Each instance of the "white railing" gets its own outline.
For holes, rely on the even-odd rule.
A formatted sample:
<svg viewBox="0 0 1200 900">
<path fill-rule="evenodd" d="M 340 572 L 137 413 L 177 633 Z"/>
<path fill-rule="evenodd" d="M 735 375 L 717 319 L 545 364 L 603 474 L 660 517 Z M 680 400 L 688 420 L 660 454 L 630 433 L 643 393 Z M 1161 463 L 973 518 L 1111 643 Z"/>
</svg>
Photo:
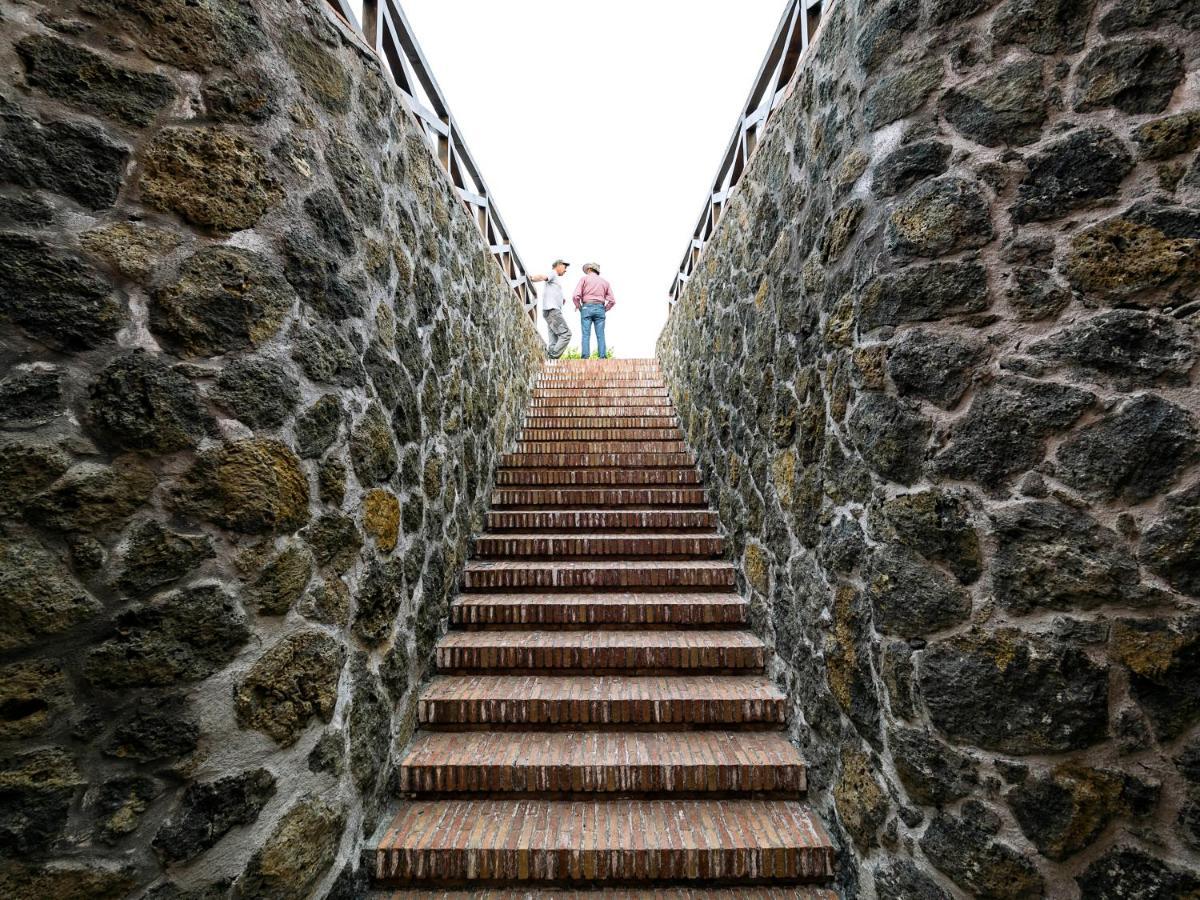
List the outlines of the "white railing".
<svg viewBox="0 0 1200 900">
<path fill-rule="evenodd" d="M 415 113 L 442 167 L 449 176 L 517 296 L 530 316 L 536 320 L 536 294 L 527 276 L 527 271 L 512 244 L 509 234 L 476 163 L 449 108 L 433 73 L 397 0 L 327 0 L 336 13 L 374 50 Z"/>
<path fill-rule="evenodd" d="M 702 252 L 713 234 L 727 199 L 739 181 L 770 116 L 783 100 L 788 86 L 798 69 L 801 57 L 815 35 L 824 10 L 832 0 L 791 0 L 782 18 L 738 121 L 670 290 L 669 304 L 673 307 L 699 262 Z"/>
</svg>

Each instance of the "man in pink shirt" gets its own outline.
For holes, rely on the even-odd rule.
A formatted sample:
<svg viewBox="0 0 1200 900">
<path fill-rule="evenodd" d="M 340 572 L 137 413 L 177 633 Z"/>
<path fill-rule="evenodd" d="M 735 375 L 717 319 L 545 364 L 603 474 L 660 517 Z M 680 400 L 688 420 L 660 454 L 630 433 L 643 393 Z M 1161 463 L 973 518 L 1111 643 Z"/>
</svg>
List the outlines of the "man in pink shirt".
<svg viewBox="0 0 1200 900">
<path fill-rule="evenodd" d="M 584 277 L 578 282 L 573 295 L 574 306 L 581 312 L 582 344 L 581 356 L 585 359 L 590 357 L 590 331 L 594 326 L 600 359 L 608 358 L 605 337 L 605 325 L 606 313 L 616 304 L 609 282 L 600 276 L 600 266 L 595 263 L 588 263 L 583 266 Z"/>
</svg>

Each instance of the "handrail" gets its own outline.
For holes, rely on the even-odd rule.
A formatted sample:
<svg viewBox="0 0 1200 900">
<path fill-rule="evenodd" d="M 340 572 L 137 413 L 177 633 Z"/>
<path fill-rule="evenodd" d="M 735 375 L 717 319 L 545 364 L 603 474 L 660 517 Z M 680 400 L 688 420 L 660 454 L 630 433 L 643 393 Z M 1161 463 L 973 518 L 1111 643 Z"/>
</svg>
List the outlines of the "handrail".
<svg viewBox="0 0 1200 900">
<path fill-rule="evenodd" d="M 356 32 L 377 55 L 414 112 L 442 168 L 448 175 L 525 310 L 535 321 L 537 298 L 526 269 L 515 249 L 489 190 L 453 116 L 398 0 L 362 0 L 363 17 L 360 23 L 349 0 L 326 0 L 337 15 Z"/>
<path fill-rule="evenodd" d="M 815 35 L 824 9 L 834 0 L 790 0 L 741 113 L 729 144 L 705 201 L 703 209 L 669 292 L 671 308 L 677 302 L 718 222 L 727 198 L 737 185 L 754 150 L 759 136 L 768 123 L 770 116 L 782 102 L 789 84 L 798 70 L 801 57 Z"/>
</svg>

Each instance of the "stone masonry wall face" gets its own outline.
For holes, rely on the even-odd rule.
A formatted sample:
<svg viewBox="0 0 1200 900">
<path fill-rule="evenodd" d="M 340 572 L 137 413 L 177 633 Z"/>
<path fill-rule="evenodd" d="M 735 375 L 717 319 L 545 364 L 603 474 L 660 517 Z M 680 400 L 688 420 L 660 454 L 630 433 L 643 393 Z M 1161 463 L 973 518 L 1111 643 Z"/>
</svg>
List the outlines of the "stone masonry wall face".
<svg viewBox="0 0 1200 900">
<path fill-rule="evenodd" d="M 1200 400 L 1196 387 L 1200 298 L 1200 9 L 1188 0 L 837 0 L 659 342 L 659 356 L 755 607 L 756 626 L 779 654 L 773 674 L 789 693 L 794 733 L 809 758 L 813 798 L 839 836 L 847 896 L 895 898 L 1184 897 L 1200 889 Z"/>
<path fill-rule="evenodd" d="M 540 354 L 536 334 L 415 125 L 369 56 L 316 0 L 83 0 L 52 3 L 0 1 L 0 618 L 0 895 L 7 897 L 247 897 L 356 896 L 353 870 L 362 836 L 375 828 L 391 789 L 391 750 L 411 733 L 416 692 L 488 498 L 496 457 L 516 432 Z"/>
</svg>

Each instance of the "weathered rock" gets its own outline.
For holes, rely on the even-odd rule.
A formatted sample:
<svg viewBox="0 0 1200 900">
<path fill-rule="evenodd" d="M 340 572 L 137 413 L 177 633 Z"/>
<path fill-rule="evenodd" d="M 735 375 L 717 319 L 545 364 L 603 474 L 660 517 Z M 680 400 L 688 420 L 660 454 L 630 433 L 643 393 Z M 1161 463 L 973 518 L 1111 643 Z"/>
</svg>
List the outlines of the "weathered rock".
<svg viewBox="0 0 1200 900">
<path fill-rule="evenodd" d="M 217 381 L 217 389 L 212 396 L 214 400 L 231 411 L 240 420 L 256 430 L 279 427 L 289 419 L 300 399 L 299 385 L 278 359 L 269 357 L 245 357 L 234 361 L 223 369 Z"/>
<path fill-rule="evenodd" d="M 373 562 L 362 580 L 357 597 L 357 607 L 352 629 L 367 646 L 377 646 L 389 638 L 404 597 L 402 589 L 402 579 L 395 565 Z"/>
<path fill-rule="evenodd" d="M 153 474 L 138 466 L 119 461 L 111 467 L 95 463 L 81 463 L 74 466 L 46 489 L 28 501 L 25 516 L 33 523 L 45 528 L 72 533 L 105 532 L 119 528 L 148 498 L 155 485 Z"/>
<path fill-rule="evenodd" d="M 1092 49 L 1078 66 L 1075 73 L 1074 108 L 1078 113 L 1112 106 L 1127 114 L 1157 113 L 1166 108 L 1176 87 L 1184 77 L 1181 52 L 1154 40 L 1142 38 L 1103 44 Z"/>
<path fill-rule="evenodd" d="M 118 222 L 90 230 L 80 235 L 80 243 L 90 253 L 104 260 L 120 275 L 136 281 L 144 281 L 161 260 L 183 244 L 184 238 L 179 233 L 132 222 Z"/>
<path fill-rule="evenodd" d="M 1025 46 L 1039 54 L 1052 54 L 1077 51 L 1083 48 L 1088 25 L 1096 0 L 1007 0 L 998 10 L 992 21 L 992 37 L 998 45 L 1016 44 Z"/>
<path fill-rule="evenodd" d="M 0 442 L 0 511 L 6 515 L 13 515 L 24 509 L 27 498 L 44 490 L 71 467 L 71 458 L 57 445 L 12 441 Z"/>
<path fill-rule="evenodd" d="M 936 257 L 960 250 L 980 247 L 992 240 L 994 231 L 991 221 L 989 203 L 980 187 L 976 183 L 957 177 L 947 176 L 922 183 L 889 217 L 887 235 L 888 248 L 898 255 Z"/>
<path fill-rule="evenodd" d="M 1032 345 L 1029 349 L 1030 354 L 1078 368 L 1084 375 L 1113 378 L 1134 384 L 1149 386 L 1159 379 L 1181 382 L 1196 362 L 1198 352 L 1195 339 L 1189 327 L 1170 316 L 1132 310 L 1114 310 L 1080 321 Z"/>
<path fill-rule="evenodd" d="M 285 36 L 283 43 L 285 53 L 305 91 L 322 106 L 332 112 L 346 112 L 350 105 L 352 82 L 349 74 L 328 47 L 320 45 L 297 31 L 289 31 Z"/>
<path fill-rule="evenodd" d="M 973 371 L 987 356 L 985 345 L 977 339 L 945 337 L 919 329 L 904 333 L 899 341 L 889 347 L 887 358 L 888 373 L 901 395 L 921 398 L 947 409 L 953 407 L 967 390 Z"/>
<path fill-rule="evenodd" d="M 897 774 L 912 802 L 924 805 L 942 806 L 969 795 L 978 784 L 978 769 L 976 761 L 944 744 L 927 732 L 910 729 L 895 729 L 889 733 L 889 743 Z"/>
<path fill-rule="evenodd" d="M 875 70 L 902 45 L 903 40 L 916 26 L 919 13 L 919 4 L 913 0 L 891 0 L 863 25 L 856 44 L 857 60 L 868 73 Z"/>
<path fill-rule="evenodd" d="M 163 793 L 162 785 L 153 779 L 142 776 L 134 776 L 107 781 L 92 793 L 90 807 L 98 819 L 95 835 L 99 841 L 111 844 L 136 831 L 151 803 Z"/>
<path fill-rule="evenodd" d="M 1200 12 L 1190 0 L 1119 0 L 1101 19 L 1099 25 L 1102 33 L 1109 36 L 1137 28 L 1160 27 L 1171 24 L 1177 24 L 1192 30 L 1200 29 Z"/>
<path fill-rule="evenodd" d="M 306 302 L 325 316 L 338 322 L 351 318 L 363 317 L 365 312 L 365 293 L 361 286 L 354 286 L 342 277 L 340 260 L 344 253 L 330 249 L 309 229 L 298 229 L 284 235 L 285 274 L 289 282 Z"/>
<path fill-rule="evenodd" d="M 1177 589 L 1195 596 L 1200 596 L 1200 481 L 1167 497 L 1161 513 L 1145 532 L 1140 553 L 1141 561 Z"/>
<path fill-rule="evenodd" d="M 297 458 L 285 445 L 275 440 L 259 438 L 234 441 L 204 452 L 182 480 L 179 493 L 181 505 L 229 529 L 250 534 L 293 531 L 309 520 L 308 482 Z"/>
<path fill-rule="evenodd" d="M 1009 794 L 1007 799 L 1022 830 L 1042 854 L 1053 860 L 1064 860 L 1090 845 L 1116 817 L 1126 811 L 1127 804 L 1123 799 L 1127 779 L 1119 773 L 1066 762 L 1043 777 L 1026 780 Z"/>
<path fill-rule="evenodd" d="M 350 753 L 350 771 L 356 787 L 361 792 L 371 795 L 383 781 L 384 771 L 391 742 L 391 707 L 376 676 L 364 667 L 356 666 L 356 681 L 348 726 Z"/>
<path fill-rule="evenodd" d="M 47 638 L 63 633 L 92 618 L 100 611 L 101 607 L 73 578 L 59 559 L 38 543 L 5 535 L 0 540 L 0 652 L 37 646 Z"/>
<path fill-rule="evenodd" d="M 1041 269 L 1029 266 L 1020 266 L 1013 269 L 1011 282 L 1004 293 L 1018 320 L 1036 321 L 1056 316 L 1070 304 L 1072 297 L 1071 292 L 1060 284 L 1048 273 Z"/>
<path fill-rule="evenodd" d="M 993 563 L 993 576 L 997 601 L 1011 614 L 1022 615 L 1052 609 L 1092 609 L 1109 603 L 1120 604 L 1135 601 L 1139 596 L 1140 579 L 1136 563 L 1120 538 L 1086 514 L 1055 501 L 1031 501 L 997 509 L 992 514 L 997 549 Z"/>
<path fill-rule="evenodd" d="M 71 703 L 68 683 L 62 669 L 57 663 L 47 660 L 29 660 L 0 667 L 0 740 L 26 739 L 45 731 Z"/>
<path fill-rule="evenodd" d="M 885 197 L 900 193 L 922 180 L 942 174 L 948 166 L 951 148 L 946 144 L 930 140 L 902 146 L 893 151 L 878 164 L 872 176 L 872 192 L 879 197 Z"/>
<path fill-rule="evenodd" d="M 318 473 L 319 496 L 322 501 L 335 507 L 341 507 L 345 497 L 348 474 L 347 468 L 341 460 L 331 455 L 320 466 Z"/>
<path fill-rule="evenodd" d="M 187 714 L 184 702 L 177 700 L 156 699 L 152 701 L 143 701 L 134 707 L 127 716 L 119 720 L 110 738 L 103 746 L 103 753 L 107 756 L 144 763 L 184 756 L 197 749 L 200 729 Z"/>
<path fill-rule="evenodd" d="M 887 795 L 876 779 L 870 757 L 855 748 L 844 747 L 841 754 L 841 768 L 838 780 L 833 789 L 833 793 L 839 820 L 849 834 L 860 851 L 865 852 L 878 844 L 876 833 L 883 824 L 890 808 Z"/>
<path fill-rule="evenodd" d="M 337 572 L 342 573 L 349 569 L 358 557 L 358 553 L 364 542 L 361 534 L 352 518 L 338 514 L 328 514 L 320 517 L 300 534 L 312 549 L 319 568 L 331 568 Z"/>
<path fill-rule="evenodd" d="M 355 229 L 336 194 L 331 189 L 322 189 L 311 194 L 304 200 L 304 208 L 317 231 L 330 247 L 344 254 L 353 254 L 356 248 Z"/>
<path fill-rule="evenodd" d="M 929 16 L 931 24 L 940 25 L 945 24 L 972 16 L 987 6 L 987 0 L 932 0 L 929 4 Z"/>
<path fill-rule="evenodd" d="M 314 717 L 329 723 L 337 700 L 337 687 L 345 657 L 345 649 L 338 641 L 322 632 L 307 631 L 282 639 L 266 651 L 235 690 L 235 706 L 240 726 L 261 730 L 282 746 L 289 746 L 295 742 Z"/>
<path fill-rule="evenodd" d="M 95 348 L 111 340 L 124 323 L 127 315 L 125 305 L 114 292 L 112 287 L 97 271 L 80 260 L 57 250 L 47 243 L 22 235 L 2 233 L 0 237 L 0 315 L 21 328 L 32 338 L 58 350 L 77 351 Z"/>
<path fill-rule="evenodd" d="M 970 521 L 970 510 L 966 499 L 963 495 L 938 489 L 900 495 L 886 502 L 881 509 L 888 528 L 888 540 L 903 544 L 926 558 L 944 564 L 964 585 L 973 582 L 981 574 L 982 556 L 979 538 Z"/>
<path fill-rule="evenodd" d="M 163 454 L 194 448 L 204 437 L 215 431 L 215 423 L 191 382 L 167 363 L 161 356 L 139 349 L 116 358 L 99 374 L 90 386 L 88 411 L 92 422 L 107 442 L 121 449 Z"/>
<path fill-rule="evenodd" d="M 137 885 L 136 871 L 133 867 L 101 862 L 57 862 L 47 865 L 32 864 L 13 861 L 2 861 L 0 865 L 0 895 L 16 898 L 27 897 L 45 900 L 71 900 L 85 897 L 89 900 L 120 900 L 128 895 Z"/>
<path fill-rule="evenodd" d="M 387 415 L 379 404 L 372 404 L 352 431 L 349 442 L 351 459 L 355 472 L 362 484 L 369 485 L 386 481 L 397 469 L 399 461 Z"/>
<path fill-rule="evenodd" d="M 1134 898 L 1149 900 L 1153 898 L 1185 898 L 1200 889 L 1200 877 L 1193 872 L 1174 869 L 1161 860 L 1133 847 L 1117 846 L 1090 864 L 1076 880 L 1084 897 L 1094 900 L 1128 900 Z"/>
<path fill-rule="evenodd" d="M 1200 457 L 1200 437 L 1194 419 L 1187 411 L 1155 394 L 1142 394 L 1126 401 L 1113 413 L 1101 420 L 1078 431 L 1059 448 L 1057 460 L 1060 477 L 1078 489 L 1109 499 L 1120 498 L 1128 502 L 1139 502 L 1167 489 L 1185 467 Z"/>
<path fill-rule="evenodd" d="M 951 900 L 950 895 L 910 860 L 905 858 L 889 862 L 886 867 L 876 871 L 875 880 L 876 895 L 881 900 Z"/>
<path fill-rule="evenodd" d="M 923 105 L 926 99 L 943 82 L 944 72 L 941 60 L 931 59 L 906 68 L 891 76 L 880 79 L 868 94 L 863 109 L 863 119 L 869 130 L 876 130 L 913 113 Z"/>
<path fill-rule="evenodd" d="M 380 665 L 379 671 L 380 679 L 392 700 L 393 704 L 399 704 L 404 696 L 412 685 L 410 672 L 411 662 L 406 648 L 402 642 L 397 641 L 390 650 Z"/>
<path fill-rule="evenodd" d="M 190 356 L 209 356 L 256 347 L 271 338 L 282 323 L 293 303 L 293 294 L 284 279 L 275 272 L 267 259 L 254 252 L 227 246 L 215 246 L 201 250 L 183 263 L 176 279 L 155 291 L 150 314 L 151 327 L 157 332 L 173 340 Z"/>
<path fill-rule="evenodd" d="M 977 393 L 966 416 L 958 421 L 951 430 L 951 443 L 933 461 L 933 471 L 955 477 L 972 478 L 989 487 L 1001 485 L 1012 475 L 1033 467 L 1042 459 L 1045 439 L 1055 432 L 1069 427 L 1094 400 L 1093 395 L 1068 386 L 1005 376 Z"/>
<path fill-rule="evenodd" d="M 1014 221 L 1023 222 L 1056 218 L 1071 210 L 1091 205 L 1095 201 L 1115 195 L 1123 178 L 1133 169 L 1133 159 L 1123 143 L 1108 129 L 1101 126 L 1092 126 L 1074 131 L 1030 157 L 1027 162 L 1029 171 L 1018 187 L 1017 201 L 1012 208 Z"/>
<path fill-rule="evenodd" d="M 296 329 L 289 338 L 293 358 L 309 378 L 315 382 L 340 385 L 348 387 L 363 385 L 366 379 L 365 372 L 359 354 L 346 338 L 334 330 L 320 327 Z"/>
<path fill-rule="evenodd" d="M 195 224 L 209 229 L 218 234 L 226 234 L 255 226 L 264 213 L 282 199 L 282 191 L 269 171 L 265 156 L 239 133 L 220 127 L 200 128 L 172 127 L 159 133 L 143 155 L 139 184 L 142 201 L 164 211 L 177 213 Z"/>
<path fill-rule="evenodd" d="M 1128 668 L 1131 692 L 1148 717 L 1160 742 L 1170 741 L 1185 732 L 1200 719 L 1200 619 L 1193 617 L 1179 617 L 1172 619 L 1123 619 L 1116 622 L 1112 629 L 1111 652 L 1114 658 Z"/>
<path fill-rule="evenodd" d="M 118 24 L 127 31 L 140 51 L 152 59 L 185 69 L 203 71 L 213 66 L 233 66 L 253 51 L 264 49 L 267 43 L 257 16 L 248 0 L 86 0 L 86 10 L 93 15 Z"/>
<path fill-rule="evenodd" d="M 349 590 L 340 578 L 334 577 L 328 580 L 315 582 L 302 602 L 300 608 L 301 614 L 317 622 L 340 626 L 345 625 L 348 619 L 350 603 Z"/>
<path fill-rule="evenodd" d="M 85 783 L 72 758 L 61 748 L 53 747 L 36 750 L 0 759 L 0 849 L 8 856 L 23 856 L 46 852 L 62 837 L 66 827 L 71 802 L 78 788 Z"/>
<path fill-rule="evenodd" d="M 1129 301 L 1148 290 L 1165 285 L 1183 275 L 1193 282 L 1200 282 L 1200 272 L 1195 260 L 1200 244 L 1195 236 L 1173 236 L 1133 209 L 1122 216 L 1110 218 L 1077 233 L 1071 240 L 1063 269 L 1078 290 L 1109 300 Z M 1152 305 L 1163 302 L 1151 296 L 1144 301 L 1138 298 L 1139 305 Z"/>
<path fill-rule="evenodd" d="M 1191 110 L 1186 112 L 1169 116 L 1146 123 L 1133 130 L 1131 138 L 1138 146 L 1140 156 L 1145 159 L 1166 159 L 1196 148 L 1200 141 L 1200 110 Z"/>
<path fill-rule="evenodd" d="M 264 616 L 284 616 L 295 602 L 303 595 L 314 570 L 312 554 L 301 544 L 293 543 L 287 546 L 268 563 L 247 591 L 246 597 Z"/>
<path fill-rule="evenodd" d="M 297 418 L 294 428 L 296 439 L 296 448 L 302 457 L 318 457 L 335 442 L 338 436 L 344 415 L 338 396 L 334 394 L 325 394 Z"/>
<path fill-rule="evenodd" d="M 377 549 L 386 553 L 394 550 L 398 542 L 400 518 L 400 504 L 398 498 L 388 490 L 377 489 L 369 492 L 365 497 L 363 503 L 363 528 L 374 538 Z"/>
<path fill-rule="evenodd" d="M 1006 628 L 990 632 L 976 631 L 933 644 L 924 652 L 919 671 L 919 685 L 934 724 L 952 739 L 1011 754 L 1058 752 L 1080 749 L 1103 739 L 1107 728 L 1108 671 L 1068 644 Z"/>
<path fill-rule="evenodd" d="M 191 535 L 170 531 L 156 520 L 146 520 L 135 526 L 131 531 L 122 554 L 122 567 L 115 584 L 122 592 L 135 597 L 145 596 L 160 587 L 176 582 L 203 562 L 216 556 L 212 541 L 207 535 Z"/>
<path fill-rule="evenodd" d="M 0 381 L 0 425 L 8 429 L 29 429 L 48 424 L 63 415 L 65 411 L 62 393 L 62 371 L 54 366 L 37 366 L 28 368 L 12 369 L 8 375 Z"/>
<path fill-rule="evenodd" d="M 129 156 L 128 148 L 116 142 L 102 130 L 90 124 L 55 121 L 39 121 L 18 111 L 0 99 L 0 180 L 25 187 L 45 189 L 63 195 L 91 210 L 107 209 L 115 202 Z"/>
<path fill-rule="evenodd" d="M 141 126 L 149 124 L 174 98 L 175 92 L 169 79 L 161 75 L 115 66 L 101 56 L 48 35 L 31 35 L 16 43 L 15 48 L 24 65 L 26 82 L 54 97 L 92 114 L 101 113 L 128 125 Z"/>
<path fill-rule="evenodd" d="M 88 651 L 84 666 L 85 675 L 96 685 L 112 688 L 167 686 L 204 679 L 232 661 L 251 635 L 244 614 L 235 599 L 218 585 L 209 584 L 172 592 L 118 614 L 114 620 L 115 635 Z"/>
<path fill-rule="evenodd" d="M 358 147 L 357 143 L 336 136 L 325 152 L 325 159 L 342 198 L 349 210 L 362 225 L 373 226 L 381 219 L 383 209 L 382 187 L 373 169 Z"/>
<path fill-rule="evenodd" d="M 953 315 L 980 312 L 989 306 L 986 270 L 977 260 L 959 261 L 909 267 L 896 274 L 884 276 L 871 283 L 864 293 L 858 325 L 863 332 L 882 326 L 917 321 L 932 321 Z"/>
<path fill-rule="evenodd" d="M 905 637 L 917 637 L 955 626 L 967 620 L 971 610 L 971 596 L 952 579 L 940 571 L 901 551 L 886 549 L 874 553 L 865 573 L 868 595 L 874 607 L 874 625 L 882 633 Z"/>
<path fill-rule="evenodd" d="M 1040 62 L 1036 60 L 1019 60 L 948 91 L 940 101 L 940 112 L 961 134 L 985 146 L 1013 145 L 1020 146 L 1037 141 L 1046 118 L 1046 96 Z"/>
<path fill-rule="evenodd" d="M 34 193 L 18 193 L 18 194 L 0 197 L 0 224 L 34 228 L 40 228 L 52 224 L 55 219 L 55 212 L 52 206 Z"/>
<path fill-rule="evenodd" d="M 918 477 L 931 431 L 931 423 L 919 413 L 913 404 L 882 393 L 867 393 L 862 396 L 850 416 L 848 424 L 852 436 L 867 463 L 884 478 L 909 485 Z"/>
<path fill-rule="evenodd" d="M 153 847 L 164 861 L 174 863 L 188 861 L 214 846 L 233 828 L 253 823 L 276 791 L 276 777 L 268 770 L 260 768 L 221 778 L 214 781 L 192 783 L 185 792 L 178 812 L 160 828 L 152 842 Z"/>
<path fill-rule="evenodd" d="M 236 76 L 222 75 L 206 82 L 201 91 L 209 117 L 219 122 L 236 124 L 255 125 L 267 121 L 275 114 L 278 104 L 278 92 L 270 77 L 261 71 L 255 69 L 241 72 Z"/>
<path fill-rule="evenodd" d="M 287 900 L 299 896 L 307 896 L 335 859 L 347 818 L 345 808 L 331 806 L 321 799 L 310 796 L 301 799 L 282 818 L 264 845 L 254 854 L 238 883 L 241 895 L 270 900 Z"/>
<path fill-rule="evenodd" d="M 967 819 L 958 819 L 944 813 L 937 813 L 919 841 L 922 850 L 930 861 L 962 888 L 981 900 L 1031 900 L 1045 896 L 1045 883 L 1034 864 L 1010 846 L 993 840 L 990 831 Z"/>
</svg>

